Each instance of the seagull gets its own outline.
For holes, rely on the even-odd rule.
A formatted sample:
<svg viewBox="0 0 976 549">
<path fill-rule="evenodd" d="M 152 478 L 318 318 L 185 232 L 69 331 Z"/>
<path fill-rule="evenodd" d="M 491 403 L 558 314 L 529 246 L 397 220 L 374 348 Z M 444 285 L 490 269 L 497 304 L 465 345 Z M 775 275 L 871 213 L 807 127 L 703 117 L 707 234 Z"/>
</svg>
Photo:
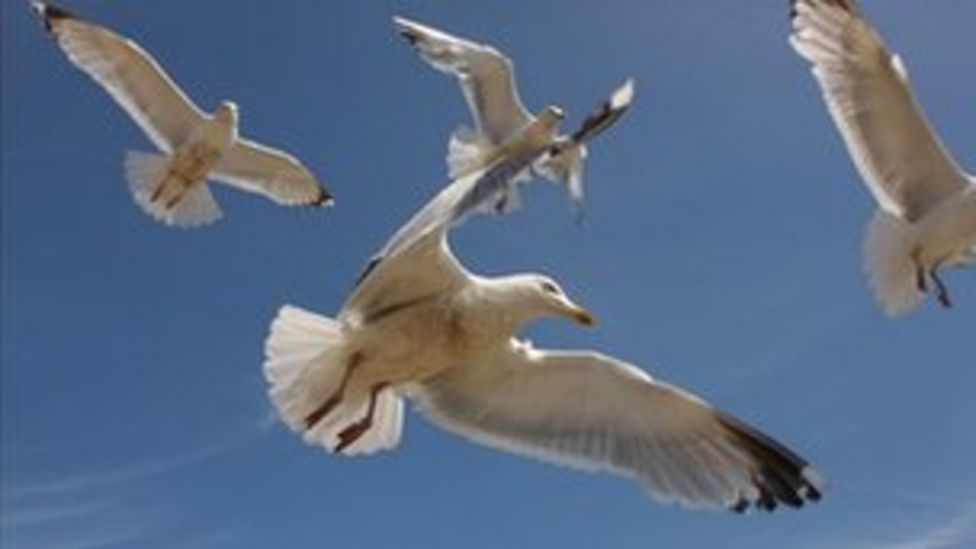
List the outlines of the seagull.
<svg viewBox="0 0 976 549">
<path fill-rule="evenodd" d="M 951 307 L 950 295 L 938 272 L 939 268 L 976 263 L 976 176 L 964 172 L 952 158 L 929 125 L 913 93 L 902 58 L 889 52 L 882 40 L 862 14 L 854 0 L 792 0 L 792 47 L 811 64 L 831 115 L 840 132 L 857 169 L 879 205 L 870 224 L 864 246 L 865 265 L 878 302 L 891 317 L 905 314 L 917 308 L 930 290 L 943 307 Z"/>
<path fill-rule="evenodd" d="M 232 101 L 222 101 L 212 115 L 202 112 L 186 95 L 154 59 L 135 42 L 50 4 L 34 2 L 33 7 L 70 61 L 100 84 L 133 119 L 163 154 L 128 151 L 124 163 L 127 180 L 135 201 L 147 214 L 167 225 L 187 228 L 209 224 L 223 216 L 205 181 L 212 179 L 264 196 L 282 205 L 329 205 L 332 201 L 330 194 L 302 164 L 289 154 L 238 136 L 238 108 Z"/>
<path fill-rule="evenodd" d="M 552 277 L 532 273 L 488 278 L 468 271 L 457 259 L 448 242 L 448 231 L 473 213 L 490 211 L 510 179 L 551 151 L 537 144 L 559 124 L 558 114 L 546 109 L 504 147 L 513 153 L 448 185 L 402 227 L 370 262 L 334 320 L 292 305 L 283 306 L 272 323 L 265 347 L 264 375 L 269 383 L 269 395 L 281 419 L 308 443 L 344 455 L 361 455 L 396 448 L 402 434 L 405 399 L 411 399 L 423 415 L 443 429 L 488 446 L 586 470 L 611 472 L 638 480 L 656 498 L 696 508 L 724 508 L 741 512 L 753 507 L 769 511 L 783 504 L 794 508 L 821 498 L 821 478 L 805 460 L 763 433 L 678 387 L 654 380 L 638 367 L 594 351 L 540 350 L 515 335 L 522 326 L 543 317 L 564 316 L 586 326 L 594 324 L 593 315 L 571 299 Z"/>
<path fill-rule="evenodd" d="M 491 151 L 507 141 L 518 131 L 532 121 L 532 115 L 523 105 L 516 88 L 513 62 L 493 46 L 478 44 L 401 17 L 394 17 L 394 23 L 397 29 L 429 64 L 438 70 L 457 77 L 474 121 L 474 129 L 462 126 L 455 130 L 449 140 L 447 160 L 449 177 L 455 179 L 490 163 Z M 586 147 L 581 145 L 576 147 L 566 147 L 557 156 L 547 155 L 533 167 L 532 173 L 563 184 L 567 187 L 577 220 L 582 220 L 583 182 L 583 162 L 588 153 Z M 633 80 L 626 80 L 594 114 L 603 113 L 601 131 L 616 121 L 632 103 L 635 91 Z M 513 185 L 509 191 L 503 194 L 497 209 L 508 211 L 518 206 L 518 196 Z M 591 130 L 585 121 L 577 133 Z"/>
</svg>

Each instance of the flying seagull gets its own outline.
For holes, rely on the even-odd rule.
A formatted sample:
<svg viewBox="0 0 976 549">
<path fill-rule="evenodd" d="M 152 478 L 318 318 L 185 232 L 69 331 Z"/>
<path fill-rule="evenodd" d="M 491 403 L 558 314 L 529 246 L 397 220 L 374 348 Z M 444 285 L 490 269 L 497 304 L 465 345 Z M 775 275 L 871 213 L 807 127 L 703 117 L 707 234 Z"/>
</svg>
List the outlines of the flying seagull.
<svg viewBox="0 0 976 549">
<path fill-rule="evenodd" d="M 202 112 L 185 94 L 154 59 L 136 43 L 107 29 L 88 22 L 64 10 L 45 3 L 35 2 L 33 7 L 70 61 L 100 84 L 133 119 L 163 154 L 128 152 L 125 159 L 125 173 L 136 202 L 147 214 L 168 225 L 191 228 L 216 221 L 222 214 L 206 183 L 208 179 L 224 182 L 241 189 L 263 195 L 282 205 L 326 205 L 332 202 L 330 194 L 302 164 L 289 154 L 238 136 L 238 110 L 234 102 L 221 102 L 212 116 Z"/>
<path fill-rule="evenodd" d="M 793 0 L 791 44 L 797 52 L 813 64 L 813 72 L 822 90 L 827 105 L 859 172 L 880 206 L 869 226 L 864 246 L 866 268 L 879 304 L 892 316 L 907 313 L 918 306 L 930 290 L 945 308 L 951 305 L 949 294 L 938 273 L 939 268 L 976 262 L 976 177 L 961 170 L 930 127 L 914 96 L 903 62 L 887 50 L 881 38 L 861 13 L 855 0 Z"/>
<path fill-rule="evenodd" d="M 401 436 L 405 398 L 412 399 L 424 416 L 444 429 L 483 444 L 548 461 L 589 470 L 610 472 L 639 480 L 656 498 L 698 508 L 726 508 L 740 512 L 752 507 L 771 510 L 782 504 L 796 508 L 820 498 L 820 478 L 807 462 L 773 439 L 682 389 L 655 380 L 635 366 L 597 352 L 541 350 L 514 335 L 524 325 L 542 317 L 563 316 L 589 326 L 594 316 L 570 299 L 553 279 L 536 273 L 489 278 L 469 272 L 457 259 L 446 240 L 449 230 L 471 214 L 491 208 L 510 180 L 550 150 L 536 144 L 558 124 L 558 114 L 546 109 L 504 147 L 513 153 L 448 185 L 395 234 L 370 264 L 334 320 L 293 306 L 284 306 L 270 326 L 264 368 L 271 398 L 282 420 L 308 442 L 348 456 L 395 448 Z"/>
<path fill-rule="evenodd" d="M 394 23 L 397 29 L 432 67 L 458 78 L 474 122 L 474 129 L 462 125 L 450 136 L 447 160 L 449 176 L 454 179 L 490 163 L 492 150 L 509 140 L 514 134 L 533 120 L 533 116 L 523 105 L 516 88 L 513 62 L 494 47 L 475 43 L 401 17 L 394 17 Z M 583 162 L 587 154 L 586 146 L 566 147 L 557 155 L 547 155 L 532 167 L 534 173 L 567 186 L 577 218 L 581 220 L 583 193 Z M 584 122 L 578 132 L 601 131 L 615 122 L 630 107 L 634 94 L 634 83 L 629 79 L 614 92 L 608 100 Z M 518 206 L 518 195 L 512 186 L 496 206 L 500 209 L 510 209 Z M 595 118 L 601 121 L 599 127 L 591 125 Z"/>
</svg>

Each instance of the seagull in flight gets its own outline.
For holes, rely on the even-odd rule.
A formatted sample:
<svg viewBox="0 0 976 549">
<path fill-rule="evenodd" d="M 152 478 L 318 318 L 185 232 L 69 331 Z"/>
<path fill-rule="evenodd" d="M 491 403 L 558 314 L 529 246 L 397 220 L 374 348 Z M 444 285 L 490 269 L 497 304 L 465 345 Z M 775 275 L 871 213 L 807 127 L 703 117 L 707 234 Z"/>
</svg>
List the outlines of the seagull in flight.
<svg viewBox="0 0 976 549">
<path fill-rule="evenodd" d="M 474 130 L 464 125 L 454 131 L 449 140 L 447 160 L 449 176 L 453 179 L 491 163 L 492 150 L 504 143 L 533 120 L 533 115 L 523 105 L 516 86 L 513 62 L 507 56 L 492 46 L 475 43 L 401 17 L 394 17 L 396 28 L 431 66 L 458 79 L 474 122 Z M 531 168 L 531 173 L 563 184 L 567 187 L 578 222 L 582 219 L 583 183 L 583 162 L 587 155 L 587 147 L 581 145 L 563 148 L 558 155 L 546 155 Z M 615 122 L 628 109 L 634 98 L 634 83 L 628 79 L 582 125 L 577 133 L 595 130 L 589 123 L 595 116 L 602 121 L 601 131 Z M 518 207 L 518 195 L 513 185 L 495 206 L 502 211 Z M 566 136 L 561 139 L 582 143 L 577 134 L 576 139 Z M 553 128 L 554 139 L 559 128 Z"/>
<path fill-rule="evenodd" d="M 332 202 L 331 195 L 306 167 L 291 155 L 238 136 L 238 107 L 230 101 L 221 102 L 212 115 L 202 112 L 152 57 L 135 42 L 50 4 L 35 1 L 32 6 L 70 61 L 102 86 L 133 119 L 162 153 L 127 152 L 124 165 L 127 179 L 135 201 L 148 215 L 169 226 L 194 227 L 215 222 L 223 215 L 206 183 L 209 178 L 244 190 L 262 195 L 282 205 L 326 205 Z"/>
<path fill-rule="evenodd" d="M 821 481 L 812 466 L 784 445 L 685 390 L 654 379 L 635 366 L 595 351 L 541 350 L 515 336 L 521 327 L 540 318 L 558 316 L 591 326 L 595 318 L 548 276 L 532 273 L 488 278 L 468 271 L 453 253 L 447 239 L 450 229 L 474 213 L 487 211 L 507 189 L 508 181 L 552 151 L 545 141 L 559 122 L 559 114 L 547 108 L 503 146 L 510 154 L 449 184 L 399 230 L 370 263 L 335 319 L 287 304 L 272 322 L 266 343 L 264 371 L 272 401 L 281 419 L 309 443 L 343 455 L 367 454 L 396 447 L 401 437 L 405 398 L 409 398 L 430 421 L 448 431 L 489 446 L 590 471 L 605 471 L 638 480 L 654 497 L 696 508 L 723 508 L 741 512 L 753 507 L 770 510 L 782 505 L 798 507 L 821 498 Z"/>
<path fill-rule="evenodd" d="M 862 14 L 855 0 L 792 0 L 792 47 L 813 65 L 813 73 L 820 86 L 829 111 L 842 136 L 857 169 L 879 206 L 870 224 L 864 246 L 866 268 L 877 299 L 883 309 L 893 317 L 914 310 L 931 291 L 941 305 L 951 307 L 950 295 L 938 272 L 940 268 L 976 263 L 976 176 L 964 172 L 947 151 L 927 121 L 913 93 L 906 69 L 900 57 L 889 52 L 882 40 Z"/>
</svg>

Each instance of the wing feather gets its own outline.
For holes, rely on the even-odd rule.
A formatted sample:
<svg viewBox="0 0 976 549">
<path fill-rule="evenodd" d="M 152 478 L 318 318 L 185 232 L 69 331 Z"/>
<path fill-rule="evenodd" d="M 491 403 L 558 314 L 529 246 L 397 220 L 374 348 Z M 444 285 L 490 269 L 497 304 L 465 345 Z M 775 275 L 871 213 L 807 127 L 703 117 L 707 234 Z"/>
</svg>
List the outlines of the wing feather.
<svg viewBox="0 0 976 549">
<path fill-rule="evenodd" d="M 652 380 L 645 372 L 633 366 L 598 353 L 540 351 L 515 343 L 486 361 L 461 365 L 423 384 L 416 393 L 422 413 L 443 428 L 482 443 L 545 460 L 595 470 L 605 470 L 637 478 L 659 499 L 675 500 L 692 507 L 723 507 L 740 511 L 751 505 L 771 510 L 781 503 L 795 508 L 820 497 L 819 481 L 807 462 L 781 444 L 735 418 L 717 410 L 699 398 L 676 387 Z"/>
<path fill-rule="evenodd" d="M 292 156 L 281 150 L 273 149 L 246 139 L 238 139 L 227 153 L 216 165 L 212 174 L 213 178 L 254 193 L 263 195 L 280 204 L 287 205 L 323 205 L 331 202 L 331 196 L 327 190 L 304 165 Z"/>
<path fill-rule="evenodd" d="M 888 51 L 878 34 L 860 14 L 854 0 L 793 0 L 793 30 L 790 41 L 796 51 L 813 64 L 813 72 L 821 88 L 830 113 L 842 136 L 858 170 L 882 208 L 895 215 L 914 220 L 945 197 L 964 187 L 967 179 L 930 127 L 912 92 L 906 72 L 898 57 Z"/>
<path fill-rule="evenodd" d="M 134 120 L 159 149 L 169 154 L 189 138 L 206 117 L 151 56 L 136 43 L 109 30 L 83 20 L 64 10 L 36 1 L 33 8 L 44 18 L 45 24 L 71 62 L 98 82 Z"/>
<path fill-rule="evenodd" d="M 423 59 L 435 68 L 458 78 L 479 134 L 495 145 L 501 145 L 517 131 L 531 121 L 532 117 L 522 103 L 516 87 L 513 62 L 494 47 L 474 43 L 404 18 L 396 17 L 394 22 L 398 30 L 418 51 Z"/>
</svg>

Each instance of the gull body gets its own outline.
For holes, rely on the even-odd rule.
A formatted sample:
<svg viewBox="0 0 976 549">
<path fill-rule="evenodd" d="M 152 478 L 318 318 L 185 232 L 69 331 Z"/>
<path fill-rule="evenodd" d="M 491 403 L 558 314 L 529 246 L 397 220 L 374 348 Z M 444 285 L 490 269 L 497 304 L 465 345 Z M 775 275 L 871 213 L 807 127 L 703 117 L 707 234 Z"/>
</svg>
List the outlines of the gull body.
<svg viewBox="0 0 976 549">
<path fill-rule="evenodd" d="M 70 61 L 80 70 L 92 77 L 134 120 L 158 149 L 159 153 L 128 152 L 125 159 L 125 173 L 135 202 L 148 214 L 162 223 L 182 227 L 195 227 L 216 221 L 223 215 L 206 183 L 211 179 L 264 196 L 282 205 L 323 205 L 331 203 L 331 196 L 306 167 L 291 155 L 241 137 L 238 130 L 239 117 L 237 105 L 224 100 L 211 115 L 199 109 L 151 56 L 135 42 L 59 8 L 35 1 L 33 7 Z"/>
<path fill-rule="evenodd" d="M 192 192 L 199 192 L 198 188 L 204 185 L 210 173 L 236 140 L 238 129 L 238 116 L 236 104 L 226 101 L 221 103 L 213 116 L 195 130 L 188 140 L 171 153 L 160 177 L 150 178 L 151 188 L 144 193 L 136 193 L 136 200 L 143 201 L 148 198 L 147 202 L 140 204 L 148 211 L 152 211 L 154 202 L 161 202 L 166 209 L 172 209 L 183 197 Z M 140 161 L 144 156 L 136 154 L 128 156 L 127 163 L 129 180 L 141 180 L 139 169 L 142 165 Z"/>
<path fill-rule="evenodd" d="M 523 106 L 515 81 L 514 63 L 504 53 L 489 45 L 476 43 L 402 17 L 394 17 L 394 23 L 397 29 L 432 67 L 457 78 L 472 116 L 474 128 L 461 126 L 450 136 L 447 159 L 449 177 L 453 179 L 490 164 L 496 148 L 511 140 L 514 135 L 533 121 L 533 114 Z M 583 164 L 588 153 L 582 139 L 569 140 L 569 136 L 560 135 L 558 127 L 553 129 L 549 139 L 563 141 L 565 145 L 540 158 L 532 167 L 532 173 L 565 185 L 578 216 L 582 214 L 583 186 Z M 601 131 L 616 121 L 631 104 L 634 94 L 634 83 L 628 79 L 597 112 L 602 120 Z M 518 194 L 513 186 L 495 207 L 502 210 L 508 210 L 518 206 Z"/>
<path fill-rule="evenodd" d="M 655 497 L 697 508 L 724 508 L 741 511 L 753 506 L 771 510 L 782 504 L 797 507 L 820 498 L 820 480 L 808 463 L 780 443 L 679 388 L 655 380 L 635 366 L 594 351 L 539 350 L 516 335 L 527 324 L 546 317 L 565 317 L 590 326 L 594 318 L 546 275 L 529 273 L 489 278 L 466 271 L 452 252 L 447 237 L 450 228 L 474 213 L 488 211 L 509 188 L 510 180 L 558 145 L 536 141 L 558 118 L 543 113 L 501 148 L 512 153 L 449 184 L 396 233 L 368 265 L 334 319 L 288 305 L 282 308 L 270 327 L 264 366 L 271 399 L 282 420 L 309 443 L 347 456 L 394 449 L 402 435 L 404 399 L 411 399 L 429 420 L 448 431 L 492 447 L 587 470 L 610 472 L 639 480 Z"/>
<path fill-rule="evenodd" d="M 906 313 L 918 307 L 927 292 L 933 292 L 943 307 L 951 306 L 950 294 L 939 276 L 940 268 L 970 264 L 976 259 L 976 178 L 959 167 L 929 125 L 913 93 L 906 68 L 900 57 L 889 52 L 878 34 L 861 13 L 855 0 L 793 0 L 791 45 L 811 64 L 829 111 L 858 170 L 879 206 L 870 224 L 864 244 L 865 266 L 878 302 L 892 316 Z"/>
</svg>

